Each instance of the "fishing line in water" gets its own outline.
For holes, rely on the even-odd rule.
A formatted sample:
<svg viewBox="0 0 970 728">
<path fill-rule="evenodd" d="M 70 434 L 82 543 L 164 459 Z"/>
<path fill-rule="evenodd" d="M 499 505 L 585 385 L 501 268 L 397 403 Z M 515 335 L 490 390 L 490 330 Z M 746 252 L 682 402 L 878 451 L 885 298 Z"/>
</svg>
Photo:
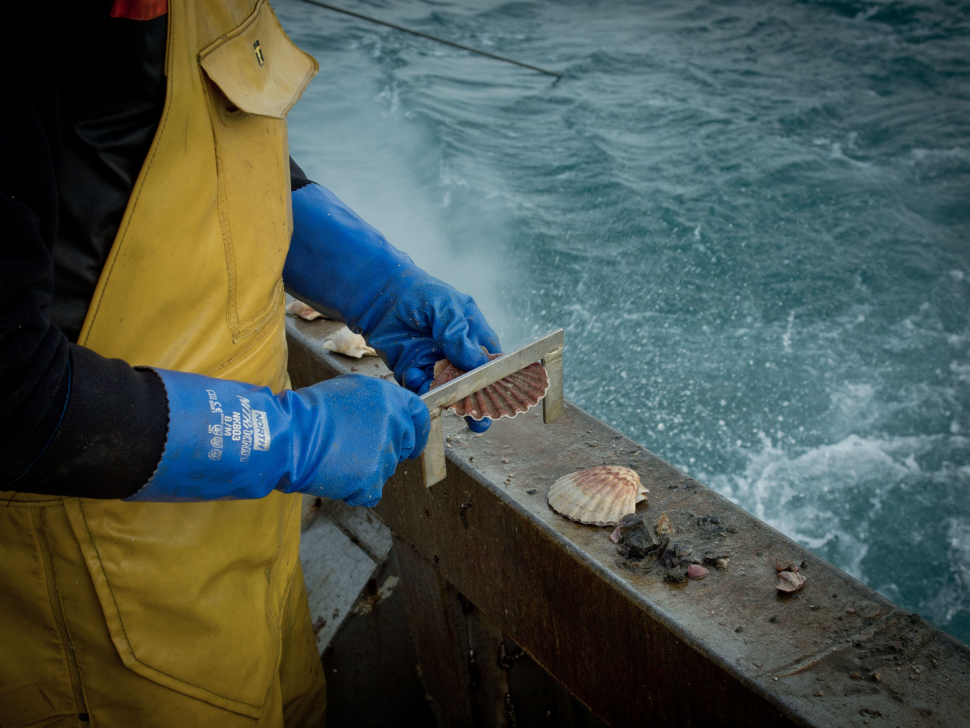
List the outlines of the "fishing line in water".
<svg viewBox="0 0 970 728">
<path fill-rule="evenodd" d="M 560 79 L 562 78 L 562 74 L 539 67 L 451 41 L 359 13 L 315 0 L 302 0 L 306 3 L 350 16 L 376 24 L 381 25 L 403 32 L 486 57 L 525 68 Z"/>
</svg>

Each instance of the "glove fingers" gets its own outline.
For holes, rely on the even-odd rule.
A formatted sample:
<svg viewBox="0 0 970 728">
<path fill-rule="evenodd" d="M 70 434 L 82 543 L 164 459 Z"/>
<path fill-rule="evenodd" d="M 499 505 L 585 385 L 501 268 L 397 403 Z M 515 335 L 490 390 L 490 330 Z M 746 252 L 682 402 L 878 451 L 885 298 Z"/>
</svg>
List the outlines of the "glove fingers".
<svg viewBox="0 0 970 728">
<path fill-rule="evenodd" d="M 428 391 L 433 380 L 433 367 L 422 368 L 412 367 L 404 371 L 402 378 L 402 383 L 404 387 L 420 396 L 424 394 Z"/>
<path fill-rule="evenodd" d="M 401 381 L 404 387 L 413 392 L 419 392 L 421 386 L 427 382 L 427 377 L 423 369 L 415 367 L 410 367 L 404 371 L 401 377 Z"/>
<path fill-rule="evenodd" d="M 466 309 L 465 317 L 468 324 L 469 338 L 487 349 L 490 353 L 494 354 L 501 353 L 501 347 L 498 336 L 488 324 L 476 304 L 472 301 Z"/>
<path fill-rule="evenodd" d="M 414 299 L 398 315 L 406 321 L 405 329 L 373 333 L 368 340 L 371 346 L 386 353 L 387 361 L 392 362 L 396 378 L 412 391 L 417 391 L 421 387 L 420 375 L 409 370 L 424 370 L 428 379 L 433 376 L 432 366 L 444 357 L 466 372 L 488 362 L 481 347 L 492 353 L 500 353 L 501 349 L 498 338 L 473 300 L 437 280 L 434 286 L 417 288 L 413 291 Z"/>
<path fill-rule="evenodd" d="M 407 388 L 412 391 L 417 391 L 423 381 L 432 377 L 434 364 L 445 357 L 441 350 L 435 346 L 430 336 L 424 335 L 419 338 L 416 337 L 397 347 L 394 369 L 395 378 Z"/>
<path fill-rule="evenodd" d="M 373 494 L 365 490 L 361 490 L 343 500 L 352 506 L 374 507 L 381 499 L 380 493 L 377 497 L 373 497 Z"/>
<path fill-rule="evenodd" d="M 446 358 L 457 367 L 463 370 L 468 371 L 487 363 L 488 359 L 481 349 L 479 344 L 469 338 L 469 323 L 466 317 L 466 311 L 475 306 L 473 302 L 462 310 L 455 308 L 449 308 L 437 311 L 432 324 L 432 332 L 435 343 L 441 348 Z"/>
<path fill-rule="evenodd" d="M 433 368 L 436 363 L 441 360 L 447 358 L 444 352 L 430 340 L 426 339 L 421 346 L 415 348 L 415 352 L 412 356 L 412 367 L 423 369 L 428 374 L 433 376 Z"/>
<path fill-rule="evenodd" d="M 446 358 L 461 370 L 468 371 L 488 363 L 488 358 L 483 352 L 481 346 L 468 338 L 466 330 L 440 343 Z"/>
</svg>

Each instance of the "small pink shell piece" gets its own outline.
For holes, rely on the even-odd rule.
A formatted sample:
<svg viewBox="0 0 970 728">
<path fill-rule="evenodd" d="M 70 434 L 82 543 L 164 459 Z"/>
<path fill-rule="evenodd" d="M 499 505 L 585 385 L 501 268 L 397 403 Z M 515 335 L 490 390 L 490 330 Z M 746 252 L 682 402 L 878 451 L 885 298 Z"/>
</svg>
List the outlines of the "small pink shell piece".
<svg viewBox="0 0 970 728">
<path fill-rule="evenodd" d="M 619 543 L 620 535 L 620 528 L 618 525 L 615 530 L 610 534 L 610 538 L 613 543 Z"/>
<path fill-rule="evenodd" d="M 549 505 L 558 513 L 579 523 L 602 526 L 617 525 L 624 515 L 636 512 L 636 503 L 645 498 L 645 490 L 636 471 L 620 466 L 598 466 L 563 476 L 551 486 L 548 496 Z"/>
<path fill-rule="evenodd" d="M 798 590 L 802 588 L 808 579 L 800 574 L 789 571 L 782 571 L 777 574 L 779 580 L 776 588 L 781 591 L 790 593 Z"/>
<path fill-rule="evenodd" d="M 483 389 L 447 407 L 460 416 L 467 416 L 479 421 L 484 418 L 499 419 L 505 417 L 513 417 L 530 409 L 541 401 L 549 387 L 548 375 L 540 362 L 536 362 Z M 430 389 L 434 389 L 466 373 L 446 360 L 440 360 L 434 366 L 434 377 Z M 503 354 L 489 354 L 490 361 L 499 358 Z"/>
<path fill-rule="evenodd" d="M 702 578 L 708 574 L 708 569 L 698 564 L 689 564 L 687 568 L 687 578 L 696 579 Z"/>
</svg>

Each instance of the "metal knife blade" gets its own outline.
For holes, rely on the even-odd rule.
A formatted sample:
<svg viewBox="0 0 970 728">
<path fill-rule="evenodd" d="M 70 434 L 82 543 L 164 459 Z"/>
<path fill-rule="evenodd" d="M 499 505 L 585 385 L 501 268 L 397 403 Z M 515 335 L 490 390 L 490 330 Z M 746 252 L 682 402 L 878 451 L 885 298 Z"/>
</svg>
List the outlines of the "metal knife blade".
<svg viewBox="0 0 970 728">
<path fill-rule="evenodd" d="M 506 377 L 543 358 L 551 351 L 563 347 L 564 335 L 563 329 L 559 329 L 524 347 L 492 361 L 420 396 L 430 411 L 448 406 Z"/>
</svg>

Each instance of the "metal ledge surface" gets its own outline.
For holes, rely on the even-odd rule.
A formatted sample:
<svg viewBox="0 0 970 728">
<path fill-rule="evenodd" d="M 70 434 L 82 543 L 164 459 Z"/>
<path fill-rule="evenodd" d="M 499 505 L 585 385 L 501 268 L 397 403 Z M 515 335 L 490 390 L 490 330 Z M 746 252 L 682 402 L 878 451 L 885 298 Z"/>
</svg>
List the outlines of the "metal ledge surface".
<svg viewBox="0 0 970 728">
<path fill-rule="evenodd" d="M 471 435 L 456 416 L 446 417 L 448 478 L 427 491 L 417 461 L 398 467 L 376 512 L 402 540 L 437 567 L 445 578 L 609 725 L 696 726 L 965 726 L 970 704 L 970 648 L 908 613 L 574 405 L 568 404 L 562 419 L 545 426 L 539 411 L 496 422 L 485 435 Z M 647 515 L 651 522 L 665 512 L 676 527 L 674 540 L 702 550 L 730 552 L 728 567 L 684 584 L 665 582 L 662 569 L 640 570 L 621 558 L 607 528 L 583 526 L 560 517 L 546 505 L 547 488 L 562 474 L 605 463 L 635 468 L 649 492 Z M 322 344 L 335 322 L 288 321 L 291 378 L 297 387 L 351 371 L 390 378 L 385 366 L 374 358 L 355 360 L 329 353 Z M 777 561 L 799 563 L 808 582 L 801 591 L 787 596 L 775 590 Z"/>
</svg>

